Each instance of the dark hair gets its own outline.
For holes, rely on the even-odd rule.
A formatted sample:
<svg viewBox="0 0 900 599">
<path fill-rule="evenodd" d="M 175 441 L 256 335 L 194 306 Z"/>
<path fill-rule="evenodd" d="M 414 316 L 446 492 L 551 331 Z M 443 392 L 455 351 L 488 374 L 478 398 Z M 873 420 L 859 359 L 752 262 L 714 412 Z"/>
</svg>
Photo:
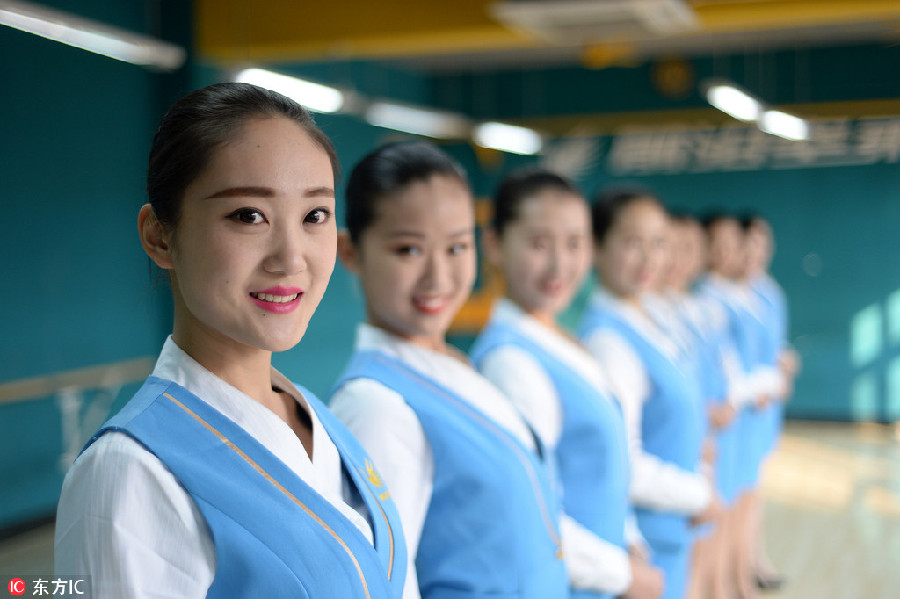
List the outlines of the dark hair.
<svg viewBox="0 0 900 599">
<path fill-rule="evenodd" d="M 415 182 L 424 181 L 435 175 L 447 176 L 459 179 L 462 184 L 468 186 L 466 174 L 459 164 L 431 143 L 417 141 L 392 143 L 380 147 L 362 158 L 352 170 L 346 186 L 345 223 L 352 243 L 358 244 L 363 232 L 375 221 L 377 202 Z"/>
<path fill-rule="evenodd" d="M 767 229 L 772 227 L 765 217 L 758 213 L 753 211 L 742 214 L 739 220 L 744 231 L 748 231 L 755 227 L 763 227 Z"/>
<path fill-rule="evenodd" d="M 504 230 L 509 223 L 515 221 L 519 216 L 519 208 L 523 201 L 532 197 L 545 190 L 554 190 L 572 194 L 580 198 L 583 197 L 578 188 L 569 180 L 555 173 L 539 167 L 529 166 L 514 171 L 505 177 L 498 188 L 494 198 L 494 209 L 492 225 L 497 234 L 502 236 Z"/>
<path fill-rule="evenodd" d="M 591 211 L 593 236 L 596 243 L 602 244 L 620 213 L 629 206 L 639 200 L 650 200 L 656 203 L 662 208 L 662 204 L 656 195 L 646 190 L 635 187 L 627 188 L 611 188 L 598 192 Z"/>
<path fill-rule="evenodd" d="M 739 225 L 741 224 L 738 218 L 731 214 L 721 211 L 712 211 L 705 214 L 700 220 L 705 230 L 708 232 L 717 224 L 728 221 L 735 222 Z"/>
<path fill-rule="evenodd" d="M 670 210 L 668 213 L 670 220 L 676 223 L 683 224 L 688 224 L 695 223 L 699 224 L 699 221 L 696 216 L 688 212 L 679 210 Z"/>
<path fill-rule="evenodd" d="M 335 177 L 339 177 L 339 166 L 334 148 L 328 137 L 318 128 L 309 112 L 296 102 L 276 92 L 245 83 L 218 83 L 195 91 L 178 100 L 165 114 L 155 135 L 150 153 L 147 175 L 147 191 L 150 203 L 158 220 L 165 226 L 174 229 L 178 224 L 184 191 L 205 169 L 214 151 L 234 138 L 245 123 L 250 119 L 283 117 L 295 121 L 329 157 Z"/>
</svg>

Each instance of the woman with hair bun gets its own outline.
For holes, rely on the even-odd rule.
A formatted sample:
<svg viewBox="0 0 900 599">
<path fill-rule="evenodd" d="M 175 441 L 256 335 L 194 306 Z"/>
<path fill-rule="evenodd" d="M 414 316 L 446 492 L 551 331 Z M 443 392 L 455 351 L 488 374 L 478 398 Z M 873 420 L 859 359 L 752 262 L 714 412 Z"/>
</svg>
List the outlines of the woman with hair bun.
<svg viewBox="0 0 900 599">
<path fill-rule="evenodd" d="M 347 184 L 347 231 L 340 236 L 339 253 L 343 263 L 358 276 L 366 307 L 366 322 L 359 326 L 354 354 L 329 404 L 371 454 L 398 504 L 409 551 L 409 573 L 404 598 L 445 599 L 481 598 L 558 599 L 568 597 L 568 584 L 560 535 L 558 502 L 548 469 L 549 455 L 507 399 L 471 366 L 465 356 L 448 344 L 444 338 L 454 316 L 469 295 L 475 278 L 474 204 L 465 174 L 453 160 L 432 144 L 413 142 L 382 146 L 356 164 Z"/>
<path fill-rule="evenodd" d="M 331 144 L 302 107 L 277 93 L 246 84 L 224 83 L 197 90 L 175 103 L 162 120 L 151 149 L 147 181 L 149 200 L 139 211 L 138 230 L 144 251 L 169 276 L 174 302 L 174 325 L 150 377 L 129 403 L 92 438 L 65 478 L 58 510 L 54 565 L 57 573 L 90 575 L 93 597 L 326 597 L 388 599 L 401 596 L 406 561 L 398 514 L 372 463 L 358 443 L 313 395 L 272 368 L 272 352 L 289 350 L 300 341 L 331 277 L 336 254 L 335 197 L 336 156 Z"/>
</svg>

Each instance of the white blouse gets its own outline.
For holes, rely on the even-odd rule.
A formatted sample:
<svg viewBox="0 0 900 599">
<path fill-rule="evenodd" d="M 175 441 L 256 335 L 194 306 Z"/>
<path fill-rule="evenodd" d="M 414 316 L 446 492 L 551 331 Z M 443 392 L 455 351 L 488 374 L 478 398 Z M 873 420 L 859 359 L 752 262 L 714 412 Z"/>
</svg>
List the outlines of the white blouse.
<svg viewBox="0 0 900 599">
<path fill-rule="evenodd" d="M 616 331 L 605 329 L 592 332 L 583 343 L 602 366 L 610 387 L 622 406 L 628 441 L 632 475 L 630 492 L 632 500 L 637 506 L 664 511 L 673 511 L 692 515 L 701 513 L 713 498 L 713 491 L 709 480 L 699 472 L 685 470 L 643 450 L 641 438 L 642 406 L 651 394 L 651 381 L 642 360 L 629 342 Z M 600 288 L 593 292 L 590 302 L 600 309 L 615 312 L 640 334 L 672 360 L 678 360 L 681 349 L 643 313 Z"/>
<path fill-rule="evenodd" d="M 161 461 L 125 433 L 109 432 L 96 441 L 74 462 L 65 479 L 58 508 L 55 538 L 55 572 L 65 574 L 91 575 L 94 597 L 205 597 L 215 575 L 215 547 L 204 517 L 176 478 Z M 276 370 L 271 370 L 272 385 L 292 395 L 312 420 L 313 448 L 312 461 L 294 431 L 273 412 L 210 372 L 181 350 L 169 336 L 164 345 L 152 375 L 175 381 L 243 428 L 356 525 L 373 542 L 366 507 L 345 502 L 352 496 L 342 471 L 340 455 L 316 415 L 298 389 Z"/>
<path fill-rule="evenodd" d="M 406 539 L 408 562 L 404 599 L 418 599 L 419 594 L 415 563 L 418 545 L 433 490 L 434 463 L 430 445 L 416 414 L 398 393 L 377 381 L 363 378 L 351 380 L 340 388 L 331 399 L 329 407 L 357 437 L 375 463 L 391 493 L 399 512 Z M 418 346 L 367 324 L 361 324 L 357 332 L 356 351 L 377 350 L 395 358 L 427 377 L 446 387 L 508 431 L 529 448 L 535 449 L 534 438 L 524 420 L 501 392 L 469 365 L 453 357 Z M 570 582 L 574 587 L 601 590 L 596 584 L 597 556 L 584 548 L 597 541 L 596 537 L 568 517 L 562 516 L 560 531 Z M 582 559 L 586 552 L 592 556 L 589 560 Z"/>
<path fill-rule="evenodd" d="M 562 423 L 561 401 L 551 380 L 539 361 L 526 351 L 513 346 L 501 346 L 484 356 L 481 373 L 502 391 L 536 432 L 547 447 L 554 447 L 558 444 Z M 563 362 L 602 394 L 609 397 L 610 391 L 598 363 L 583 347 L 573 340 L 535 320 L 508 299 L 501 299 L 494 306 L 490 320 L 507 324 Z M 631 573 L 628 555 L 623 549 L 598 537 L 585 528 L 575 534 L 581 535 L 581 541 L 573 550 L 566 549 L 566 559 L 581 561 L 585 572 L 594 572 L 589 588 L 613 595 L 622 595 L 631 583 Z M 629 544 L 642 543 L 633 521 L 628 528 Z"/>
</svg>

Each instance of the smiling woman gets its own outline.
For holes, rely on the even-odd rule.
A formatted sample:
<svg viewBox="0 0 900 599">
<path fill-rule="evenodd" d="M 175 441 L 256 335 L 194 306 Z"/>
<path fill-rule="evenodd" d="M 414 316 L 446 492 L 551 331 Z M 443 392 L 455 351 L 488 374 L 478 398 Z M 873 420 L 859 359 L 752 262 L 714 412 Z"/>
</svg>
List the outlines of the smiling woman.
<svg viewBox="0 0 900 599">
<path fill-rule="evenodd" d="M 547 467 L 548 456 L 506 398 L 445 342 L 446 330 L 471 290 L 475 275 L 474 207 L 467 181 L 459 167 L 437 147 L 424 143 L 385 145 L 364 158 L 352 171 L 347 188 L 347 231 L 340 236 L 339 251 L 343 263 L 358 275 L 365 297 L 368 322 L 360 326 L 353 360 L 338 383 L 330 405 L 371 454 L 395 498 L 408 547 L 408 574 L 404 599 L 499 597 L 526 599 L 555 599 L 569 596 L 560 538 L 558 505 Z"/>
<path fill-rule="evenodd" d="M 389 599 L 401 594 L 406 559 L 396 509 L 363 449 L 315 397 L 271 368 L 272 352 L 290 349 L 300 341 L 332 275 L 336 250 L 334 181 L 337 165 L 333 146 L 302 107 L 278 94 L 250 85 L 233 83 L 210 86 L 186 96 L 168 111 L 154 139 L 148 173 L 149 202 L 139 211 L 138 226 L 142 246 L 154 263 L 169 272 L 174 300 L 174 326 L 150 378 L 132 400 L 93 437 L 66 477 L 58 510 L 55 555 L 57 572 L 90 575 L 96 597 L 153 596 L 205 597 L 316 596 Z"/>
</svg>

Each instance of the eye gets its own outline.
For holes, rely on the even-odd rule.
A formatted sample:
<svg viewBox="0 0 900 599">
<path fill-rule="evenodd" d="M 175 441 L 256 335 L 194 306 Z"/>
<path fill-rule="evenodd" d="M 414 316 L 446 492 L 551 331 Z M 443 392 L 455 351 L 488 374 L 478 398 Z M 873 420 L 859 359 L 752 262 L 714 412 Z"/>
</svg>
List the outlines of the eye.
<svg viewBox="0 0 900 599">
<path fill-rule="evenodd" d="M 418 256 L 422 254 L 422 250 L 418 246 L 410 245 L 402 245 L 394 248 L 393 253 L 399 256 Z"/>
<path fill-rule="evenodd" d="M 250 225 L 260 224 L 266 221 L 265 216 L 259 210 L 252 208 L 241 208 L 228 215 L 228 218 L 246 224 L 252 224 Z"/>
<path fill-rule="evenodd" d="M 531 241 L 530 245 L 532 249 L 541 250 L 548 249 L 549 245 L 548 241 L 542 237 L 533 237 Z"/>
<path fill-rule="evenodd" d="M 568 240 L 568 249 L 573 250 L 577 250 L 581 248 L 582 244 L 581 238 L 575 237 Z"/>
<path fill-rule="evenodd" d="M 306 215 L 304 222 L 314 224 L 323 224 L 329 221 L 332 215 L 331 211 L 323 207 L 319 207 L 314 209 Z"/>
<path fill-rule="evenodd" d="M 448 249 L 448 253 L 451 255 L 459 255 L 469 250 L 470 246 L 468 242 L 458 242 L 451 245 Z"/>
</svg>

